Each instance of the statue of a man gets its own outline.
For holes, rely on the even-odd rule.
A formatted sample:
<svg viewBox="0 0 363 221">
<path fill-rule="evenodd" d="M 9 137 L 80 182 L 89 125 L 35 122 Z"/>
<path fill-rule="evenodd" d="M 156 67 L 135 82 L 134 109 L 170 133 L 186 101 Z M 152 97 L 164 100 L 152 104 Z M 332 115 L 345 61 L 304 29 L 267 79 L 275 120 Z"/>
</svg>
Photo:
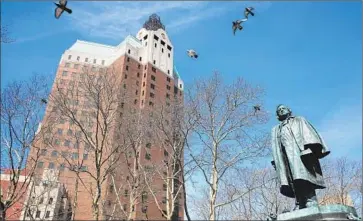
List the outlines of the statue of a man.
<svg viewBox="0 0 363 221">
<path fill-rule="evenodd" d="M 296 199 L 296 205 L 295 209 L 301 209 L 317 205 L 317 201 L 315 189 L 325 189 L 325 186 L 319 161 L 323 157 L 327 156 L 330 152 L 325 145 L 323 140 L 313 126 L 306 120 L 302 117 L 293 117 L 291 111 L 287 106 L 279 105 L 276 111 L 277 119 L 281 122 L 272 129 L 272 147 L 273 161 L 271 162 L 276 170 L 278 178 L 280 182 L 280 192 L 285 196 Z"/>
</svg>

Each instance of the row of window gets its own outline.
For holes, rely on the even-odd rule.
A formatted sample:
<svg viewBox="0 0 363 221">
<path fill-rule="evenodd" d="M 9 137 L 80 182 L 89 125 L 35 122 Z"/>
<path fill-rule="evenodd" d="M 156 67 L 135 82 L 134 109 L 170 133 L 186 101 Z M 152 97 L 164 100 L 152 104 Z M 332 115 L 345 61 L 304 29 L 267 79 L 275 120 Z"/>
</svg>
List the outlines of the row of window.
<svg viewBox="0 0 363 221">
<path fill-rule="evenodd" d="M 79 158 L 79 154 L 77 153 L 69 153 L 66 151 L 62 151 L 61 154 L 62 157 L 70 157 L 72 159 L 77 159 Z M 54 150 L 52 151 L 50 156 L 53 157 L 58 157 L 59 153 L 58 151 Z M 44 156 L 46 156 L 48 151 L 46 150 L 48 149 L 42 149 L 41 151 L 41 155 Z M 88 159 L 88 155 L 89 154 L 85 153 L 83 155 L 83 160 L 87 160 Z M 52 167 L 51 169 L 53 169 Z"/>
<path fill-rule="evenodd" d="M 89 58 L 87 56 L 84 60 L 84 62 L 89 62 Z M 71 60 L 72 59 L 72 55 L 68 55 L 68 60 Z M 97 59 L 93 59 L 93 64 L 96 64 L 97 63 Z M 101 64 L 104 65 L 105 65 L 105 60 L 101 60 Z M 77 56 L 76 60 L 79 61 L 80 61 L 80 56 Z"/>
<path fill-rule="evenodd" d="M 87 166 L 83 166 L 71 165 L 69 169 L 69 170 L 76 171 L 79 169 L 79 170 L 84 172 L 88 170 Z M 64 163 L 60 164 L 59 164 L 58 168 L 60 171 L 64 171 L 66 167 Z M 55 163 L 51 162 L 49 162 L 48 167 L 48 169 L 55 169 Z M 44 162 L 41 162 L 41 161 L 37 163 L 37 168 L 43 168 L 44 166 Z"/>
</svg>

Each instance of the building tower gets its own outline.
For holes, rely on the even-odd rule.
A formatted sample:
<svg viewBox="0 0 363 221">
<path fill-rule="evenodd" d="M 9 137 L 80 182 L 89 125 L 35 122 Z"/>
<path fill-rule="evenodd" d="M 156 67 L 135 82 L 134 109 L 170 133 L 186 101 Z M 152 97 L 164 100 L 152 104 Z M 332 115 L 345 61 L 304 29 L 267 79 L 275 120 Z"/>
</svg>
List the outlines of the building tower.
<svg viewBox="0 0 363 221">
<path fill-rule="evenodd" d="M 170 106 L 173 99 L 177 98 L 182 100 L 184 85 L 173 63 L 174 49 L 172 44 L 159 17 L 153 13 L 135 36 L 128 35 L 118 46 L 111 46 L 78 40 L 67 50 L 62 55 L 56 75 L 51 94 L 55 93 L 57 87 L 61 87 L 67 90 L 78 83 L 88 73 L 102 73 L 113 68 L 121 79 L 120 83 L 129 95 L 120 108 L 128 108 L 149 115 L 157 104 Z M 60 184 L 64 185 L 67 190 L 68 198 L 72 207 L 72 212 L 76 220 L 93 219 L 92 203 L 93 199 L 89 193 L 93 184 L 87 176 L 87 172 L 92 173 L 95 154 L 89 150 L 89 146 L 78 143 L 75 135 L 82 132 L 75 127 L 74 123 L 60 117 L 52 136 L 52 149 L 45 141 L 40 152 L 41 157 L 37 164 L 37 173 L 39 177 L 43 176 L 45 170 L 57 170 L 57 179 Z M 164 219 L 158 208 L 150 197 L 147 208 L 140 202 L 134 203 L 131 209 L 127 199 L 127 176 L 121 172 L 126 170 L 126 164 L 120 164 L 115 173 L 119 175 L 116 181 L 119 186 L 126 186 L 122 190 L 124 196 L 120 196 L 113 191 L 111 181 L 104 182 L 101 188 L 103 193 L 100 201 L 101 207 L 101 219 L 106 219 L 113 205 L 120 204 L 121 197 L 124 209 L 132 212 L 130 216 L 119 216 L 115 219 L 160 219 Z M 151 165 L 164 160 L 165 152 L 157 151 L 158 143 L 147 143 L 149 150 L 144 149 L 138 153 L 142 159 L 140 163 L 146 162 Z M 82 100 L 74 102 L 74 107 L 80 117 L 90 109 Z M 49 99 L 42 125 L 46 124 L 45 120 L 58 107 Z M 182 199 L 179 200 L 174 217 L 182 220 L 183 214 Z M 75 165 L 71 168 L 67 168 L 65 158 L 79 162 L 82 161 L 82 166 Z M 163 186 L 162 181 L 155 181 L 154 186 Z M 40 154 L 35 149 L 29 156 Z M 90 134 L 95 132 L 95 127 L 91 126 Z M 143 159 L 146 154 L 148 159 Z M 166 196 L 157 197 L 161 199 Z"/>
</svg>

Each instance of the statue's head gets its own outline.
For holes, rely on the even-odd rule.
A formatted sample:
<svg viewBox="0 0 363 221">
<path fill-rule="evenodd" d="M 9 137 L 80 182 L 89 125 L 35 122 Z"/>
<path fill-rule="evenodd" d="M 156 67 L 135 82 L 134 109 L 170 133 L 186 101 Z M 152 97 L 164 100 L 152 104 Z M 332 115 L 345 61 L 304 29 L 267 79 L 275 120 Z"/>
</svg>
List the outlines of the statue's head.
<svg viewBox="0 0 363 221">
<path fill-rule="evenodd" d="M 281 104 L 277 106 L 276 112 L 277 118 L 279 121 L 283 121 L 284 120 L 292 115 L 292 112 L 290 108 L 282 104 Z"/>
</svg>

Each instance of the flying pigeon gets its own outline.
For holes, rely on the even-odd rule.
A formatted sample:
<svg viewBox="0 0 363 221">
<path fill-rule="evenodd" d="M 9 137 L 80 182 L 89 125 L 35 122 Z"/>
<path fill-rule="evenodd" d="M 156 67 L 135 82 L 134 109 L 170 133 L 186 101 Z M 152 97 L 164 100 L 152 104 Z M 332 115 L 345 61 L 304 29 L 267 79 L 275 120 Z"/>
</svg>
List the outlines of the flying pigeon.
<svg viewBox="0 0 363 221">
<path fill-rule="evenodd" d="M 64 11 L 68 12 L 70 15 L 72 12 L 72 10 L 66 7 L 67 3 L 67 1 L 65 0 L 60 0 L 58 5 L 58 3 L 53 3 L 58 7 L 55 10 L 55 18 L 58 19 L 59 19 L 59 18 L 63 12 Z"/>
<path fill-rule="evenodd" d="M 41 98 L 41 102 L 45 104 L 47 104 L 47 100 L 43 98 L 42 100 Z"/>
<path fill-rule="evenodd" d="M 262 110 L 261 109 L 260 105 L 257 105 L 253 106 L 253 107 L 255 111 L 255 113 L 258 111 Z"/>
<path fill-rule="evenodd" d="M 242 20 L 238 20 L 231 23 L 233 23 L 232 30 L 233 28 L 233 33 L 235 36 L 235 33 L 237 29 L 242 30 L 243 28 L 241 24 L 246 21 L 248 20 L 246 19 L 240 19 Z"/>
<path fill-rule="evenodd" d="M 188 56 L 192 58 L 198 58 L 198 55 L 194 50 L 190 49 L 191 50 L 187 50 Z"/>
<path fill-rule="evenodd" d="M 248 7 L 246 8 L 245 9 L 245 13 L 244 11 L 245 17 L 246 18 L 248 18 L 248 16 L 250 13 L 253 17 L 254 15 L 254 13 L 252 11 L 255 9 L 252 7 Z"/>
</svg>

